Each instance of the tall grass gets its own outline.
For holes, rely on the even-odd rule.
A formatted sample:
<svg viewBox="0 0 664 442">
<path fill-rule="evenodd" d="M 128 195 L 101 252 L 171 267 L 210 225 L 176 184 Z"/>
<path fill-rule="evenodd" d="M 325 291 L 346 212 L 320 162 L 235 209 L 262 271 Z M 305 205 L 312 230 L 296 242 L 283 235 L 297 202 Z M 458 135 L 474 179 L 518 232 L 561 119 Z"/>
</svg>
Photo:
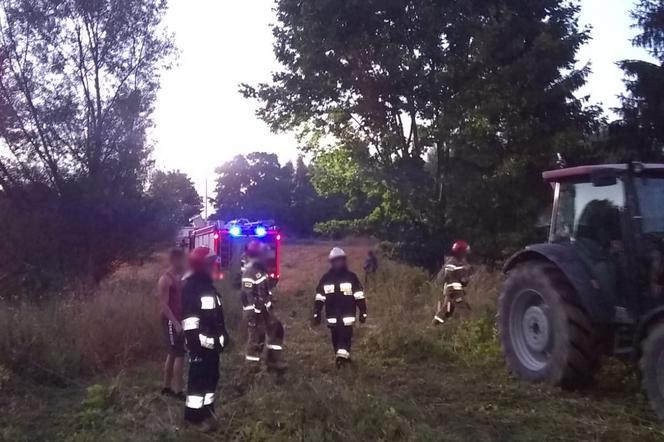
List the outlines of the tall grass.
<svg viewBox="0 0 664 442">
<path fill-rule="evenodd" d="M 472 311 L 466 321 L 452 321 L 444 326 L 434 327 L 431 323 L 442 288 L 440 284 L 424 270 L 393 262 L 384 262 L 373 285 L 368 286 L 370 311 L 372 318 L 378 318 L 378 325 L 368 330 L 365 351 L 378 353 L 379 358 L 400 359 L 410 363 L 462 360 L 469 363 L 478 359 L 497 361 L 499 350 L 494 318 L 496 301 L 502 280 L 502 275 L 482 268 L 475 274 L 467 291 L 467 298 L 472 307 Z"/>
<path fill-rule="evenodd" d="M 92 293 L 74 291 L 65 298 L 33 304 L 0 304 L 0 364 L 19 374 L 48 382 L 66 382 L 78 376 L 130 364 L 155 353 L 162 347 L 155 294 L 156 278 L 164 263 L 163 256 L 141 267 L 125 267 Z"/>
<path fill-rule="evenodd" d="M 0 304 L 0 365 L 22 375 L 48 382 L 66 382 L 79 376 L 130 366 L 153 357 L 163 350 L 155 292 L 156 279 L 165 266 L 165 257 L 161 255 L 140 267 L 124 267 L 92 293 L 76 291 L 64 299 L 36 304 Z M 417 354 L 434 345 L 430 333 L 424 330 L 434 313 L 440 288 L 424 270 L 384 260 L 375 279 L 370 280 L 367 288 L 371 316 L 377 318 L 380 325 L 369 329 L 369 340 L 378 348 L 389 352 L 404 345 Z M 312 293 L 318 278 L 327 265 L 326 259 L 329 243 L 311 246 L 294 246 L 285 262 L 285 278 L 278 290 L 286 297 Z M 492 311 L 499 279 L 495 274 L 479 271 L 469 291 L 469 297 L 476 317 L 483 318 Z M 225 288 L 226 319 L 237 344 L 243 339 L 239 299 L 232 290 Z M 359 267 L 366 247 L 347 245 L 353 268 Z"/>
</svg>

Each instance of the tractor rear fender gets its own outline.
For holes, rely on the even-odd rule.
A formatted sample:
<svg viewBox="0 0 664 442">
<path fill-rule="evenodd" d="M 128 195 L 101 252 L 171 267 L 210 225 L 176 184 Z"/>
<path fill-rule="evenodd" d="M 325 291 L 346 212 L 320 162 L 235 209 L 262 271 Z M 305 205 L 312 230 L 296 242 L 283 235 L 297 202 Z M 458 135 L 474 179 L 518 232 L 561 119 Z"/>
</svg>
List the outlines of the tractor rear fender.
<svg viewBox="0 0 664 442">
<path fill-rule="evenodd" d="M 543 260 L 548 261 L 557 266 L 566 277 L 578 295 L 579 301 L 591 320 L 596 323 L 610 323 L 613 317 L 613 307 L 601 293 L 598 283 L 594 280 L 586 266 L 573 248 L 565 245 L 548 243 L 541 243 L 528 246 L 510 257 L 504 266 L 503 271 L 507 273 L 516 266 L 521 263 L 529 261 Z"/>
<path fill-rule="evenodd" d="M 664 306 L 660 306 L 646 313 L 638 323 L 634 339 L 635 339 L 634 344 L 635 348 L 640 350 L 640 345 L 642 340 L 646 338 L 649 330 L 653 325 L 660 323 L 664 323 Z"/>
</svg>

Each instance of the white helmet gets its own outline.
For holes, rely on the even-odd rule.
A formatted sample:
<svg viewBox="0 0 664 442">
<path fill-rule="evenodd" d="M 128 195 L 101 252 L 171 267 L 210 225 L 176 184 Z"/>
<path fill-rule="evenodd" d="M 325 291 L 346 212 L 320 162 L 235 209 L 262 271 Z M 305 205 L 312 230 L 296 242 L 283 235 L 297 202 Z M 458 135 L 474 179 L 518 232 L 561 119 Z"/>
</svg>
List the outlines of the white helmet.
<svg viewBox="0 0 664 442">
<path fill-rule="evenodd" d="M 339 258 L 345 258 L 346 254 L 343 249 L 342 249 L 338 247 L 334 247 L 330 252 L 329 256 L 329 260 L 333 260 Z"/>
</svg>

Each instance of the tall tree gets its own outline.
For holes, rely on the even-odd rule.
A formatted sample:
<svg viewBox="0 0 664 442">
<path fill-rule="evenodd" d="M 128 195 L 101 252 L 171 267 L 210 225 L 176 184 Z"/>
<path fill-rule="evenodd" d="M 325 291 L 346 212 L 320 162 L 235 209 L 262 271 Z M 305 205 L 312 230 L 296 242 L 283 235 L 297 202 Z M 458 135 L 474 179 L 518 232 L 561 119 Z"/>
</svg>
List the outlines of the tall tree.
<svg viewBox="0 0 664 442">
<path fill-rule="evenodd" d="M 317 221 L 317 213 L 320 208 L 320 203 L 321 199 L 316 192 L 312 184 L 309 170 L 302 156 L 298 156 L 294 173 L 291 200 L 291 211 L 293 215 L 290 224 L 290 228 L 296 233 L 302 235 L 311 234 L 314 223 Z"/>
<path fill-rule="evenodd" d="M 180 226 L 184 226 L 188 224 L 190 218 L 201 213 L 202 207 L 202 199 L 196 190 L 192 181 L 186 174 L 179 171 L 156 171 L 151 177 L 148 195 L 153 199 L 163 205 L 165 214 L 169 219 L 171 225 Z"/>
<path fill-rule="evenodd" d="M 371 214 L 355 224 L 385 239 L 396 239 L 401 256 L 411 261 L 431 266 L 440 255 L 446 235 L 472 235 L 482 251 L 499 252 L 521 240 L 519 232 L 531 233 L 544 199 L 514 194 L 525 188 L 547 190 L 540 182 L 540 170 L 547 166 L 556 151 L 573 158 L 585 155 L 584 137 L 594 129 L 595 109 L 587 109 L 573 94 L 585 81 L 587 70 L 574 70 L 576 49 L 587 40 L 587 33 L 577 27 L 578 4 L 561 0 L 478 0 L 463 2 L 448 0 L 311 0 L 278 0 L 275 53 L 285 69 L 273 75 L 272 83 L 244 87 L 244 94 L 262 102 L 258 115 L 278 130 L 297 129 L 319 157 L 335 161 L 331 178 L 318 180 L 333 185 L 329 190 L 359 191 L 378 202 Z M 436 161 L 427 175 L 424 156 L 431 151 Z M 335 140 L 332 157 L 319 140 Z M 350 185 L 344 187 L 344 177 L 355 170 L 355 177 L 346 180 Z M 502 215 L 477 217 L 497 210 Z M 495 235 L 505 230 L 510 235 Z"/>
<path fill-rule="evenodd" d="M 641 31 L 633 41 L 636 46 L 646 48 L 658 63 L 638 60 L 625 60 L 619 63 L 626 75 L 627 95 L 622 97 L 622 107 L 618 110 L 622 118 L 610 127 L 611 145 L 615 158 L 627 160 L 656 161 L 664 161 L 664 0 L 640 0 L 632 15 Z"/>
<path fill-rule="evenodd" d="M 293 167 L 288 164 L 282 168 L 276 155 L 262 152 L 253 152 L 246 156 L 239 155 L 215 170 L 218 174 L 214 204 L 217 209 L 219 218 L 227 220 L 236 218 L 263 219 L 275 219 L 279 221 L 285 216 L 290 204 L 290 198 Z"/>
<path fill-rule="evenodd" d="M 97 281 L 111 269 L 114 262 L 132 257 L 146 246 L 140 233 L 150 225 L 149 204 L 144 195 L 144 186 L 151 164 L 145 130 L 152 125 L 151 117 L 162 68 L 168 67 L 173 51 L 171 38 L 161 24 L 166 8 L 165 0 L 3 0 L 0 4 L 0 184 L 12 213 L 16 236 L 34 238 L 34 231 L 24 231 L 25 219 L 49 220 L 43 241 L 63 259 L 42 259 L 43 251 L 17 257 L 21 268 L 52 269 L 51 273 L 66 276 L 80 271 Z"/>
</svg>

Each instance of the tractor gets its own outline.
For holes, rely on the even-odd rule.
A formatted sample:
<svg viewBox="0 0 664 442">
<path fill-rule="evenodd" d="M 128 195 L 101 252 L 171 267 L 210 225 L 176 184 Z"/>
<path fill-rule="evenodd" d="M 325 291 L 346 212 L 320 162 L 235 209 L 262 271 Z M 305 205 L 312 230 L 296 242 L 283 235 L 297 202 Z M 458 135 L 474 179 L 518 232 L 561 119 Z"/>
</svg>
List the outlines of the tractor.
<svg viewBox="0 0 664 442">
<path fill-rule="evenodd" d="M 506 280 L 499 298 L 497 323 L 504 357 L 509 369 L 516 378 L 533 382 L 544 382 L 565 388 L 582 388 L 591 384 L 603 356 L 615 356 L 638 362 L 640 378 L 651 405 L 660 420 L 664 419 L 664 164 L 633 163 L 570 167 L 544 172 L 543 177 L 553 188 L 553 206 L 548 242 L 528 246 L 511 257 L 505 265 Z"/>
</svg>

